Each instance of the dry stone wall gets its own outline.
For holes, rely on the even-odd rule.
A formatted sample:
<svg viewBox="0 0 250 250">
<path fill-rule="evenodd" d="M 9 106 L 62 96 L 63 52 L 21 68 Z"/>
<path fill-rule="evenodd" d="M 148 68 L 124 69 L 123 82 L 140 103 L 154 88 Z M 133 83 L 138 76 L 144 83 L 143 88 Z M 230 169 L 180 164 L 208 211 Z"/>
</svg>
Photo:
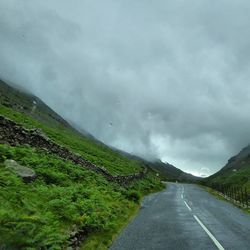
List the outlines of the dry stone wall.
<svg viewBox="0 0 250 250">
<path fill-rule="evenodd" d="M 59 145 L 54 142 L 45 135 L 40 130 L 36 129 L 26 129 L 21 126 L 13 121 L 5 117 L 0 115 L 0 144 L 8 144 L 12 146 L 23 145 L 27 144 L 33 147 L 43 149 L 57 155 L 62 159 L 69 160 L 76 164 L 80 165 L 88 169 L 96 172 L 103 175 L 108 181 L 116 182 L 122 185 L 128 185 L 131 181 L 140 179 L 144 177 L 147 172 L 146 168 L 142 172 L 130 175 L 124 176 L 114 176 L 109 173 L 104 167 L 97 166 L 78 155 L 72 152 L 66 148 Z"/>
</svg>

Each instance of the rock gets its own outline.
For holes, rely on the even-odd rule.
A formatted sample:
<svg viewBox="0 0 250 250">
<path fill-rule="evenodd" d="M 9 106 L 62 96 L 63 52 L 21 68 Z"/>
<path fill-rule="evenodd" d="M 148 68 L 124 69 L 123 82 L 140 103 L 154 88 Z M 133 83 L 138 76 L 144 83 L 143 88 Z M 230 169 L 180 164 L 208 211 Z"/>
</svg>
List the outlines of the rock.
<svg viewBox="0 0 250 250">
<path fill-rule="evenodd" d="M 6 160 L 4 163 L 5 167 L 15 173 L 25 181 L 23 182 L 31 182 L 35 180 L 37 176 L 36 175 L 35 171 L 33 169 L 19 165 L 16 161 L 12 160 Z"/>
</svg>

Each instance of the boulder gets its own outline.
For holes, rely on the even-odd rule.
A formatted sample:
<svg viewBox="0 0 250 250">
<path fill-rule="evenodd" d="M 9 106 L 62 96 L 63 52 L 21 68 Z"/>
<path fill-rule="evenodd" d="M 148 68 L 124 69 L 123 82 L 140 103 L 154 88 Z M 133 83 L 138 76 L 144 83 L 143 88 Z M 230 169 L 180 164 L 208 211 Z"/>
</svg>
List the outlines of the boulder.
<svg viewBox="0 0 250 250">
<path fill-rule="evenodd" d="M 4 163 L 5 167 L 15 173 L 20 177 L 24 180 L 23 181 L 27 183 L 30 182 L 34 181 L 36 178 L 37 177 L 35 171 L 33 169 L 19 165 L 16 161 L 12 160 L 6 160 Z"/>
</svg>

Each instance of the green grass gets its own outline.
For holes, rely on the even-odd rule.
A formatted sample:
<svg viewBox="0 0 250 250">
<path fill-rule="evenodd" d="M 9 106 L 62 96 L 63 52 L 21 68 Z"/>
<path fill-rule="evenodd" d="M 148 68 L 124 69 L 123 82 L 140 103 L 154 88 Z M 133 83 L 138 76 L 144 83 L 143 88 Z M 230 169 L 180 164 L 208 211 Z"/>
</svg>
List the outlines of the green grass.
<svg viewBox="0 0 250 250">
<path fill-rule="evenodd" d="M 132 182 L 129 186 L 123 187 L 115 183 L 108 182 L 103 176 L 67 161 L 63 160 L 57 156 L 43 150 L 26 146 L 13 147 L 6 145 L 0 144 L 0 249 L 66 249 L 69 244 L 70 233 L 79 229 L 85 229 L 91 231 L 82 249 L 107 249 L 112 241 L 138 210 L 140 201 L 144 195 L 161 190 L 163 186 L 155 172 L 150 171 L 144 179 Z M 112 175 L 126 175 L 140 172 L 143 168 L 142 163 L 123 156 L 101 143 L 81 135 L 61 122 L 50 118 L 49 111 L 45 106 L 40 110 L 38 110 L 39 114 L 29 114 L 28 106 L 30 101 L 29 96 L 23 102 L 23 95 L 12 98 L 20 98 L 16 101 L 27 106 L 24 112 L 14 111 L 10 106 L 15 102 L 10 97 L 6 102 L 10 103 L 9 107 L 0 104 L 0 114 L 18 123 L 25 128 L 39 128 L 47 136 L 56 143 L 65 147 L 74 152 L 79 154 L 94 164 L 105 167 Z M 4 165 L 5 159 L 13 159 L 22 165 L 33 169 L 37 175 L 37 179 L 31 183 L 26 183 L 14 173 L 7 169 Z"/>
<path fill-rule="evenodd" d="M 242 210 L 244 212 L 248 214 L 250 214 L 250 208 L 244 208 L 231 201 L 226 199 L 215 190 L 209 187 L 204 186 L 202 185 L 198 185 L 201 187 L 206 190 L 206 191 L 214 196 L 218 199 L 223 201 L 228 202 L 236 206 Z"/>
<path fill-rule="evenodd" d="M 145 179 L 138 182 L 134 182 L 129 189 L 128 194 L 139 194 L 135 200 L 133 195 L 129 195 L 130 199 L 136 201 L 129 211 L 129 213 L 118 218 L 116 225 L 112 228 L 103 232 L 99 232 L 92 234 L 84 244 L 81 249 L 92 250 L 105 250 L 109 248 L 114 240 L 118 237 L 121 232 L 125 227 L 136 215 L 140 208 L 140 202 L 144 196 L 154 192 L 162 190 L 165 186 L 161 184 L 155 190 L 155 184 L 154 184 L 157 179 L 154 173 L 150 173 Z"/>
<path fill-rule="evenodd" d="M 92 250 L 106 250 L 119 235 L 126 225 L 135 217 L 137 213 L 140 208 L 140 203 L 144 195 L 147 195 L 154 192 L 162 190 L 165 186 L 161 184 L 155 185 L 157 178 L 154 173 L 150 173 L 146 178 L 138 182 L 134 182 L 129 188 L 127 198 L 134 200 L 135 202 L 127 214 L 122 216 L 118 218 L 116 225 L 112 228 L 103 232 L 98 232 L 92 235 L 88 239 L 84 244 L 81 249 Z"/>
<path fill-rule="evenodd" d="M 109 248 L 114 240 L 115 240 L 127 224 L 134 218 L 138 211 L 140 207 L 138 204 L 134 204 L 130 209 L 130 211 L 126 216 L 122 216 L 117 220 L 116 224 L 112 229 L 104 231 L 105 232 L 98 232 L 91 235 L 84 243 L 81 248 L 83 250 L 105 250 Z"/>
<path fill-rule="evenodd" d="M 231 170 L 228 170 L 213 178 L 208 178 L 207 182 L 209 183 L 211 182 L 226 185 L 235 186 L 239 186 L 245 188 L 250 195 L 250 164 L 248 163 L 247 163 L 244 165 L 238 170 L 236 172 Z"/>
<path fill-rule="evenodd" d="M 43 151 L 28 147 L 12 147 L 0 144 L 0 236 L 0 246 L 5 245 L 7 249 L 61 249 L 67 246 L 70 232 L 78 228 L 85 228 L 93 230 L 93 234 L 89 236 L 89 244 L 103 246 L 99 249 L 104 249 L 109 246 L 112 240 L 119 230 L 137 210 L 140 198 L 145 194 L 159 190 L 163 187 L 154 173 L 150 173 L 145 179 L 135 182 L 126 188 L 122 187 L 117 184 L 108 182 L 104 177 L 93 172 L 87 170 L 70 162 L 64 161 L 56 156 Z M 33 183 L 26 184 L 10 170 L 6 169 L 3 163 L 7 159 L 13 159 L 22 165 L 34 169 L 38 177 Z"/>
<path fill-rule="evenodd" d="M 42 130 L 47 136 L 55 142 L 61 145 L 66 147 L 72 151 L 79 154 L 91 162 L 99 166 L 105 167 L 111 174 L 116 175 L 127 175 L 133 173 L 142 171 L 142 166 L 138 161 L 129 159 L 112 150 L 108 147 L 98 142 L 83 136 L 81 136 L 77 133 L 59 123 L 55 126 L 49 126 L 45 123 L 40 123 L 42 122 L 36 120 L 32 117 L 24 113 L 18 112 L 4 106 L 0 104 L 0 114 L 5 116 L 22 125 L 26 128 L 38 128 Z"/>
<path fill-rule="evenodd" d="M 232 169 L 227 169 L 219 174 L 215 176 L 212 176 L 202 181 L 202 184 L 207 186 L 211 186 L 214 184 L 218 185 L 222 185 L 234 187 L 242 187 L 244 191 L 246 189 L 247 193 L 250 194 L 250 167 L 249 163 L 246 162 L 245 164 L 241 166 L 241 168 L 236 171 L 232 171 Z M 245 212 L 250 213 L 250 209 L 244 209 L 236 204 L 232 202 L 225 199 L 221 196 L 214 190 L 210 188 L 207 188 L 207 191 L 211 193 L 216 196 L 216 197 L 231 203 L 237 206 L 243 210 Z M 237 198 L 240 199 L 240 197 Z"/>
</svg>

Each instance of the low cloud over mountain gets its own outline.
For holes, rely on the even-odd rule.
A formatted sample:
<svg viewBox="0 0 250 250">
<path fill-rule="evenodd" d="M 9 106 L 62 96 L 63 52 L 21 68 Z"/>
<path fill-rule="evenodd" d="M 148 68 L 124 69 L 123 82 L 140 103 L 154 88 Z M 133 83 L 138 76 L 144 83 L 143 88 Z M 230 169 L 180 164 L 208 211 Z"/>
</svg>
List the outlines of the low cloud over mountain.
<svg viewBox="0 0 250 250">
<path fill-rule="evenodd" d="M 53 108 L 65 117 L 91 133 L 97 138 L 108 144 L 149 159 L 158 158 L 170 162 L 183 170 L 199 174 L 204 169 L 211 174 L 219 169 L 228 158 L 250 142 L 250 117 L 248 113 L 250 109 L 250 72 L 249 68 L 250 56 L 250 30 L 248 26 L 250 21 L 250 2 L 241 0 L 201 1 L 195 0 L 123 1 L 119 0 L 97 1 L 74 0 L 74 6 L 71 1 L 61 0 L 2 0 L 0 4 L 0 77 L 28 89 L 40 97 Z"/>
</svg>

